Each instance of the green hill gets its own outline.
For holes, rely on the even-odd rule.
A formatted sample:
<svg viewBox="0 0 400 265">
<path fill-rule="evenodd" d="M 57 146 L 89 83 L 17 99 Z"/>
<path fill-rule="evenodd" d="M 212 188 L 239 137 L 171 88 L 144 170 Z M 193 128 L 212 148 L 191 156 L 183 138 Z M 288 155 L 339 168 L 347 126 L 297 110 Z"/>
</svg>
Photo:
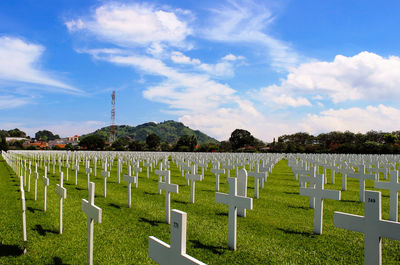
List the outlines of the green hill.
<svg viewBox="0 0 400 265">
<path fill-rule="evenodd" d="M 183 123 L 170 120 L 161 123 L 157 123 L 153 122 L 146 123 L 136 126 L 120 125 L 116 125 L 116 139 L 126 136 L 134 140 L 145 142 L 148 135 L 154 133 L 160 137 L 162 142 L 166 141 L 169 143 L 176 143 L 181 135 L 195 135 L 197 138 L 198 144 L 201 144 L 210 142 L 215 143 L 219 143 L 216 139 L 212 138 L 198 130 L 193 130 L 183 124 Z M 90 135 L 98 135 L 103 137 L 108 140 L 110 135 L 110 127 L 108 126 L 97 130 L 92 133 L 84 135 L 82 137 Z"/>
</svg>

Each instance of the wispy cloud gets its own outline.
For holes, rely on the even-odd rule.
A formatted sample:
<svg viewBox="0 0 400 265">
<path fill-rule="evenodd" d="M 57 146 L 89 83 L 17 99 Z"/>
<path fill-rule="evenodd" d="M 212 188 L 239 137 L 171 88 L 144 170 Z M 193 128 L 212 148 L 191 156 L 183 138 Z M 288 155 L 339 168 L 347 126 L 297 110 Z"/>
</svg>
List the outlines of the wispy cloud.
<svg viewBox="0 0 400 265">
<path fill-rule="evenodd" d="M 290 44 L 276 38 L 267 33 L 269 26 L 274 22 L 274 15 L 268 8 L 265 3 L 249 0 L 237 1 L 232 0 L 222 4 L 217 8 L 210 9 L 212 14 L 209 19 L 209 23 L 205 27 L 199 30 L 203 38 L 221 42 L 249 44 L 254 49 L 267 50 L 268 57 L 270 58 L 272 66 L 279 70 L 286 70 L 297 65 L 300 61 L 301 57 L 290 45 Z"/>
<path fill-rule="evenodd" d="M 44 71 L 39 68 L 40 62 L 40 58 L 44 51 L 44 47 L 40 45 L 26 42 L 18 38 L 6 36 L 2 36 L 0 39 L 0 80 L 10 82 L 16 82 L 34 84 L 48 87 L 52 87 L 55 92 L 80 93 L 81 91 L 53 77 L 49 73 Z"/>
<path fill-rule="evenodd" d="M 21 106 L 26 105 L 32 102 L 31 99 L 32 98 L 22 97 L 17 97 L 9 95 L 5 95 L 7 96 L 0 96 L 0 110 L 5 109 L 9 109 L 16 108 Z"/>
</svg>

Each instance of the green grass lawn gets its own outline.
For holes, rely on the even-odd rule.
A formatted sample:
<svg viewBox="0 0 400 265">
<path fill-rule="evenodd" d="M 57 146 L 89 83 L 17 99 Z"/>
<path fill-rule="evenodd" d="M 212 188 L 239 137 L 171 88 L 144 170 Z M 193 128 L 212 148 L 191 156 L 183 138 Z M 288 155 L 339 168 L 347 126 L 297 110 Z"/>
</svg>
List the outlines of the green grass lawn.
<svg viewBox="0 0 400 265">
<path fill-rule="evenodd" d="M 171 194 L 172 208 L 187 212 L 187 253 L 197 259 L 209 264 L 363 264 L 364 238 L 362 234 L 333 227 L 333 211 L 340 211 L 353 214 L 363 215 L 364 205 L 358 202 L 358 180 L 348 178 L 348 191 L 342 193 L 342 201 L 324 200 L 324 223 L 322 235 L 313 235 L 313 210 L 308 208 L 310 198 L 299 195 L 299 186 L 285 160 L 281 160 L 275 167 L 263 189 L 260 190 L 260 198 L 253 201 L 253 210 L 247 210 L 247 218 L 238 218 L 237 251 L 232 251 L 227 248 L 228 231 L 228 206 L 215 203 L 215 176 L 207 170 L 204 181 L 196 183 L 196 204 L 190 204 L 190 189 L 175 166 L 171 166 L 171 182 L 179 185 L 179 194 Z M 55 191 L 56 184 L 59 183 L 59 174 L 53 174 L 52 168 L 47 172 L 51 182 L 48 191 L 47 212 L 43 212 L 43 185 L 41 179 L 43 172 L 41 168 L 38 184 L 38 200 L 34 202 L 34 180 L 31 178 L 31 192 L 26 194 L 28 243 L 27 254 L 23 256 L 21 205 L 18 179 L 2 158 L 0 164 L 0 264 L 86 264 L 87 244 L 87 218 L 81 209 L 81 199 L 88 197 L 87 186 L 87 179 L 82 165 L 78 177 L 78 186 L 74 185 L 75 172 L 70 170 L 68 182 L 64 177 L 64 185 L 67 189 L 67 198 L 64 202 L 64 227 L 62 236 L 58 234 L 58 196 Z M 107 186 L 107 198 L 103 198 L 103 179 L 100 175 L 100 164 L 97 171 L 98 176 L 90 178 L 96 185 L 96 193 L 95 204 L 103 209 L 103 222 L 99 224 L 95 223 L 94 234 L 94 264 L 155 264 L 148 256 L 148 236 L 154 236 L 169 244 L 170 236 L 170 226 L 165 223 L 165 194 L 159 195 L 157 186 L 158 176 L 150 173 L 150 179 L 146 178 L 145 167 L 139 175 L 139 188 L 132 188 L 132 208 L 127 208 L 127 183 L 116 184 L 116 162 Z M 400 242 L 383 238 L 383 264 L 400 264 Z M 383 219 L 389 219 L 389 193 L 383 190 Z M 326 189 L 341 190 L 341 176 L 337 174 L 335 185 L 327 184 Z M 224 177 L 221 177 L 220 192 L 228 193 L 228 188 Z M 254 197 L 253 178 L 249 178 L 248 196 Z M 373 181 L 367 181 L 366 185 L 367 189 L 373 189 Z"/>
</svg>

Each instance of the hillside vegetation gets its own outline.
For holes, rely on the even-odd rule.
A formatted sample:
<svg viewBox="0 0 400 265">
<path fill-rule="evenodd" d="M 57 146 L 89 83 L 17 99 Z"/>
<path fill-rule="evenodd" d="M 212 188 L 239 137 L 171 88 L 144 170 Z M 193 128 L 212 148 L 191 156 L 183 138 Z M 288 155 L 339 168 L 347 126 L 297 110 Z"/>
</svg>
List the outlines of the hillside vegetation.
<svg viewBox="0 0 400 265">
<path fill-rule="evenodd" d="M 151 122 L 142 124 L 137 126 L 119 125 L 116 126 L 116 139 L 127 136 L 133 140 L 138 141 L 145 142 L 147 136 L 153 133 L 159 136 L 162 142 L 167 142 L 171 144 L 176 143 L 182 135 L 196 136 L 198 144 L 209 143 L 219 143 L 216 139 L 212 138 L 198 130 L 193 130 L 181 123 L 170 120 L 159 123 Z M 95 131 L 95 132 L 83 136 L 96 135 L 101 136 L 105 139 L 109 139 L 110 133 L 110 127 L 108 126 Z"/>
</svg>

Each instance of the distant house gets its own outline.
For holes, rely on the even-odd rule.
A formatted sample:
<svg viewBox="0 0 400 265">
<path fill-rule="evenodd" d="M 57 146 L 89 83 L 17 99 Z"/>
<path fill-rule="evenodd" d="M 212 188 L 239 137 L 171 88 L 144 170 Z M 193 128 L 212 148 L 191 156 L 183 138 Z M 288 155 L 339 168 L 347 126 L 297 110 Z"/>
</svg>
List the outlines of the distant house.
<svg viewBox="0 0 400 265">
<path fill-rule="evenodd" d="M 27 146 L 32 146 L 42 149 L 44 149 L 49 147 L 49 144 L 46 142 L 40 141 L 36 141 L 38 142 L 32 142 L 27 144 Z"/>
</svg>

